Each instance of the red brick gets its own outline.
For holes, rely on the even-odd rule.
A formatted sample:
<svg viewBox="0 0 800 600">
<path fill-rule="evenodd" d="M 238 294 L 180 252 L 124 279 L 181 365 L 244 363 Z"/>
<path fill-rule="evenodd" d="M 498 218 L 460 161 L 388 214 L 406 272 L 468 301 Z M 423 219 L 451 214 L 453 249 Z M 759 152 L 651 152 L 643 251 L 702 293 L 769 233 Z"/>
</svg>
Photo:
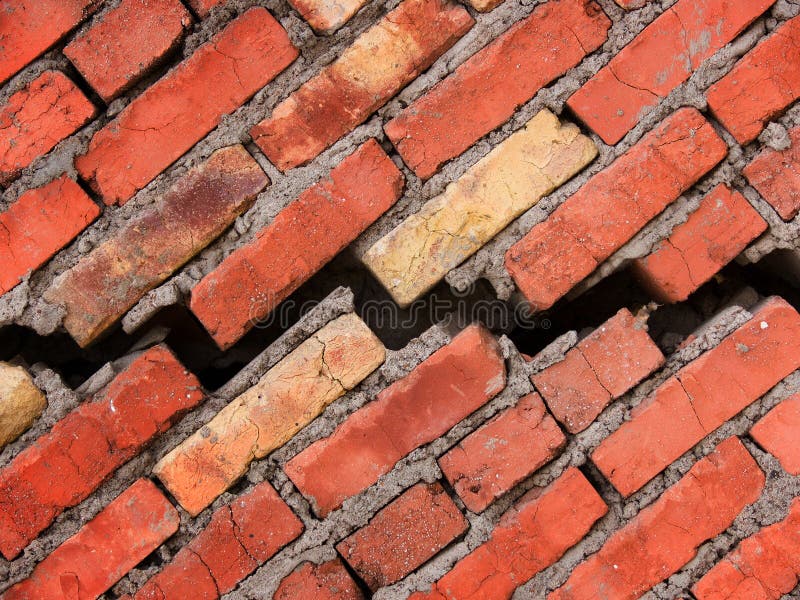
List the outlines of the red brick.
<svg viewBox="0 0 800 600">
<path fill-rule="evenodd" d="M 415 449 L 439 437 L 502 390 L 505 385 L 505 365 L 497 341 L 480 326 L 472 325 L 455 337 L 451 343 L 436 352 L 405 377 L 380 392 L 374 400 L 355 412 L 327 438 L 319 440 L 298 454 L 285 465 L 285 471 L 304 495 L 310 499 L 316 513 L 322 517 L 339 507 L 344 500 L 361 492 L 376 482 L 381 475 L 389 472 L 398 461 Z"/>
<path fill-rule="evenodd" d="M 627 10 L 630 10 L 643 7 L 652 0 L 614 0 L 618 5 Z"/>
<path fill-rule="evenodd" d="M 21 195 L 0 217 L 0 296 L 15 287 L 25 274 L 40 267 L 70 242 L 100 214 L 100 209 L 72 179 L 65 175 L 41 187 L 30 190 Z"/>
<path fill-rule="evenodd" d="M 429 484 L 419 483 L 408 490 L 376 514 L 367 525 L 338 543 L 336 549 L 372 591 L 399 581 L 423 564 L 467 530 L 469 524 L 439 483 Z"/>
<path fill-rule="evenodd" d="M 766 479 L 755 461 L 738 438 L 732 437 L 719 444 L 713 453 L 697 462 L 683 478 L 610 538 L 601 549 L 578 566 L 563 586 L 548 596 L 548 600 L 587 600 L 597 598 L 597 589 L 602 589 L 608 598 L 616 600 L 633 600 L 674 573 L 695 557 L 699 545 L 725 531 L 745 507 L 759 498 Z"/>
<path fill-rule="evenodd" d="M 363 34 L 335 61 L 276 106 L 271 116 L 252 128 L 250 132 L 254 140 L 278 169 L 284 171 L 307 163 L 361 123 L 428 67 L 460 38 L 475 23 L 465 9 L 446 0 L 404 0 L 401 4 Z"/>
<path fill-rule="evenodd" d="M 765 528 L 741 542 L 736 549 L 723 559 L 692 587 L 692 591 L 697 600 L 778 600 L 793 590 L 800 579 L 800 498 L 795 498 L 785 519 Z"/>
<path fill-rule="evenodd" d="M 664 363 L 664 356 L 649 336 L 644 327 L 627 309 L 621 309 L 617 314 L 595 330 L 565 355 L 564 359 L 532 376 L 532 380 L 556 418 L 573 434 L 586 429 L 611 401 L 620 397 Z"/>
<path fill-rule="evenodd" d="M 273 597 L 273 600 L 364 600 L 363 594 L 340 560 L 336 559 L 318 565 L 308 562 L 303 563 L 282 581 Z"/>
<path fill-rule="evenodd" d="M 515 406 L 507 409 L 469 435 L 440 458 L 438 462 L 444 474 L 469 510 L 478 513 L 556 456 L 566 443 L 566 438 L 552 417 L 548 414 L 540 397 L 534 393 L 520 399 Z"/>
<path fill-rule="evenodd" d="M 65 54 L 99 95 L 108 103 L 132 86 L 161 62 L 165 55 L 175 48 L 192 22 L 191 17 L 179 0 L 123 0 L 119 5 L 107 13 L 88 30 L 71 41 L 64 49 Z"/>
<path fill-rule="evenodd" d="M 298 537 L 303 532 L 303 525 L 268 482 L 263 482 L 239 498 L 215 511 L 210 522 L 200 533 L 178 552 L 174 560 L 146 583 L 135 595 L 135 600 L 184 600 L 188 598 L 216 598 L 235 589 L 238 584 L 286 545 Z"/>
<path fill-rule="evenodd" d="M 704 62 L 736 37 L 776 1 L 774 0 L 680 0 L 656 19 L 573 95 L 568 99 L 567 104 L 581 120 L 609 144 L 616 144 L 648 113 L 679 85 L 687 80 Z"/>
<path fill-rule="evenodd" d="M 0 51 L 0 85 L 7 80 L 61 39 L 102 4 L 102 0 L 16 0 L 12 2 L 4 2 L 2 6 L 4 17 L 0 22 L 0 37 L 3 41 Z"/>
<path fill-rule="evenodd" d="M 187 0 L 188 4 L 201 19 L 206 17 L 214 7 L 223 5 L 228 0 Z"/>
<path fill-rule="evenodd" d="M 793 475 L 800 475 L 800 446 L 797 442 L 800 437 L 800 393 L 782 401 L 753 426 L 750 431 L 751 437 L 763 448 L 778 459 L 784 470 Z"/>
<path fill-rule="evenodd" d="M 307 190 L 280 212 L 274 220 L 260 231 L 253 242 L 235 251 L 192 290 L 191 308 L 221 348 L 227 348 L 240 339 L 257 321 L 263 318 L 358 236 L 383 213 L 395 203 L 402 193 L 404 177 L 374 140 L 369 140 L 332 170 L 329 176 Z"/>
<path fill-rule="evenodd" d="M 535 310 L 545 310 L 594 270 L 596 266 L 627 242 L 643 227 L 716 165 L 727 153 L 727 146 L 698 111 L 692 108 L 682 108 L 669 117 L 611 165 L 590 179 L 579 191 L 564 202 L 542 223 L 536 226 L 506 253 L 505 265 L 520 289 Z"/>
<path fill-rule="evenodd" d="M 55 425 L 50 431 L 25 449 L 0 472 L 0 551 L 9 560 L 14 557 L 58 516 L 67 508 L 76 505 L 87 497 L 119 467 L 135 456 L 158 435 L 172 426 L 184 413 L 198 404 L 204 398 L 197 379 L 184 368 L 164 346 L 157 346 L 144 353 L 122 372 L 92 401 L 84 402 Z"/>
<path fill-rule="evenodd" d="M 653 297 L 662 302 L 670 303 L 683 301 L 733 259 L 767 228 L 767 224 L 741 194 L 720 183 L 701 202 L 697 210 L 692 213 L 686 222 L 676 227 L 668 238 L 662 241 L 652 253 L 634 262 L 632 266 L 633 272 Z"/>
<path fill-rule="evenodd" d="M 756 139 L 767 122 L 779 115 L 791 104 L 800 98 L 800 61 L 788 59 L 796 56 L 800 45 L 800 17 L 796 17 L 782 25 L 741 59 L 728 74 L 711 87 L 707 93 L 708 105 L 713 114 L 742 145 Z"/>
<path fill-rule="evenodd" d="M 783 151 L 765 149 L 742 170 L 749 182 L 778 213 L 786 221 L 792 220 L 800 211 L 800 126 L 789 131 L 791 147 Z"/>
<path fill-rule="evenodd" d="M 6 185 L 18 177 L 21 170 L 29 166 L 35 159 L 46 154 L 61 141 L 75 132 L 93 117 L 96 109 L 71 80 L 59 71 L 46 71 L 21 90 L 12 95 L 0 109 L 0 185 Z"/>
<path fill-rule="evenodd" d="M 219 124 L 221 117 L 242 105 L 293 61 L 298 54 L 281 25 L 264 8 L 254 7 L 228 24 L 223 30 L 134 100 L 112 121 L 95 134 L 86 153 L 75 160 L 75 165 L 82 178 L 89 182 L 107 204 L 123 204 Z"/>
<path fill-rule="evenodd" d="M 800 315 L 782 299 L 772 297 L 754 314 L 752 319 L 726 338 L 716 347 L 682 368 L 632 411 L 630 420 L 602 442 L 592 455 L 592 460 L 624 496 L 630 495 L 726 421 L 733 417 L 800 366 Z"/>
<path fill-rule="evenodd" d="M 162 282 L 216 238 L 242 213 L 253 205 L 256 195 L 270 182 L 263 171 L 243 147 L 236 145 L 216 151 L 207 160 L 185 174 L 149 208 L 141 212 L 63 275 L 44 293 L 48 302 L 66 306 L 65 328 L 82 348 L 91 343 L 116 323 L 142 296 Z"/>
<path fill-rule="evenodd" d="M 108 590 L 131 569 L 177 531 L 180 521 L 178 512 L 150 480 L 140 479 L 130 486 L 95 517 L 36 566 L 30 577 L 6 591 L 2 596 L 3 600 L 25 600 L 51 598 L 96 598 Z"/>
<path fill-rule="evenodd" d="M 465 62 L 450 76 L 408 107 L 386 125 L 385 130 L 407 164 L 424 180 L 433 175 L 444 162 L 460 154 L 481 137 L 509 119 L 517 107 L 531 99 L 539 89 L 563 74 L 600 46 L 606 39 L 610 22 L 596 2 L 588 0 L 555 0 L 541 5 L 527 18 L 512 26 L 509 30 Z"/>
<path fill-rule="evenodd" d="M 554 563 L 571 547 L 583 538 L 597 520 L 607 512 L 607 507 L 594 488 L 576 468 L 569 468 L 562 476 L 545 489 L 535 488 L 522 497 L 511 509 L 505 513 L 487 541 L 461 560 L 435 584 L 429 593 L 418 593 L 411 596 L 411 600 L 506 600 L 511 598 L 515 589 L 538 573 Z"/>
</svg>

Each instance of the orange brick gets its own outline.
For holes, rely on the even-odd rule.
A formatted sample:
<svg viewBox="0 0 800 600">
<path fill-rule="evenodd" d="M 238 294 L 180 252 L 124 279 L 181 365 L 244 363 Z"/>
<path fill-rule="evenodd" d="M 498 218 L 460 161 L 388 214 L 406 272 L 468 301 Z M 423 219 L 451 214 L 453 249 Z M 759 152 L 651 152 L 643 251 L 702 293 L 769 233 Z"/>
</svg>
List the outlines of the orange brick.
<svg viewBox="0 0 800 600">
<path fill-rule="evenodd" d="M 114 119 L 93 136 L 86 154 L 76 158 L 75 165 L 82 178 L 90 183 L 107 204 L 123 204 L 219 124 L 221 116 L 238 108 L 291 63 L 298 54 L 281 25 L 264 8 L 254 7 L 227 25 L 223 30 L 134 100 Z"/>
<path fill-rule="evenodd" d="M 699 545 L 725 531 L 744 508 L 759 498 L 766 478 L 738 438 L 732 437 L 719 444 L 713 453 L 697 462 L 683 478 L 610 538 L 601 549 L 578 566 L 563 586 L 548 596 L 548 600 L 587 600 L 597 598 L 597 589 L 602 589 L 608 598 L 616 600 L 633 600 L 677 571 L 694 557 Z"/>
<path fill-rule="evenodd" d="M 228 0 L 187 0 L 188 4 L 201 19 L 206 17 L 214 7 L 223 5 Z"/>
<path fill-rule="evenodd" d="M 783 151 L 765 149 L 749 164 L 742 171 L 749 182 L 778 213 L 784 221 L 790 221 L 800 212 L 800 126 L 789 131 L 791 147 Z"/>
<path fill-rule="evenodd" d="M 644 226 L 717 164 L 727 153 L 727 146 L 698 111 L 692 108 L 682 108 L 669 117 L 611 165 L 593 177 L 543 222 L 536 226 L 506 253 L 505 264 L 520 290 L 535 310 L 544 310 L 552 305 L 637 233 Z"/>
<path fill-rule="evenodd" d="M 763 448 L 778 459 L 782 467 L 792 475 L 800 475 L 800 446 L 797 442 L 800 435 L 800 393 L 782 401 L 753 426 L 750 431 L 751 437 Z"/>
<path fill-rule="evenodd" d="M 800 366 L 800 315 L 781 298 L 771 298 L 756 311 L 752 319 L 726 338 L 717 346 L 681 369 L 631 412 L 630 420 L 602 442 L 592 455 L 592 460 L 622 494 L 628 497 L 706 436 L 760 397 L 781 380 Z"/>
<path fill-rule="evenodd" d="M 701 202 L 697 210 L 692 213 L 686 222 L 676 227 L 667 239 L 661 242 L 654 252 L 634 262 L 632 268 L 635 275 L 657 300 L 664 302 L 679 302 L 687 299 L 689 295 L 710 279 L 767 228 L 767 224 L 741 194 L 720 183 Z"/>
<path fill-rule="evenodd" d="M 251 136 L 272 162 L 282 171 L 308 163 L 343 136 L 360 124 L 430 65 L 462 36 L 475 23 L 465 9 L 447 0 L 404 0 L 401 4 L 363 34 L 334 62 L 275 107 L 271 116 L 251 129 Z"/>
<path fill-rule="evenodd" d="M 359 587 L 349 574 L 340 560 L 337 558 L 319 565 L 308 562 L 303 563 L 285 578 L 281 582 L 277 590 L 273 596 L 273 600 L 364 600 L 364 596 Z"/>
<path fill-rule="evenodd" d="M 72 179 L 65 175 L 39 188 L 32 189 L 24 193 L 4 212 L 0 214 L 0 295 L 14 288 L 25 274 L 39 268 L 70 242 L 100 214 L 100 209 Z"/>
<path fill-rule="evenodd" d="M 313 28 L 317 33 L 330 34 L 347 22 L 366 4 L 368 0 L 289 0 L 291 4 Z"/>
</svg>

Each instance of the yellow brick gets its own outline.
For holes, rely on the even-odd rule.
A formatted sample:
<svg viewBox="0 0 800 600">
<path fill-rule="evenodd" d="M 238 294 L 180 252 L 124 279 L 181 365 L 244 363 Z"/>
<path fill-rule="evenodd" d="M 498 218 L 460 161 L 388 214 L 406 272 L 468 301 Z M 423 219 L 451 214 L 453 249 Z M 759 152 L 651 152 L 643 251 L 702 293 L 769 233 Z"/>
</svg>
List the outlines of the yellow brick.
<svg viewBox="0 0 800 600">
<path fill-rule="evenodd" d="M 16 367 L 4 362 L 0 362 L 0 448 L 14 440 L 32 425 L 33 421 L 42 413 L 47 404 L 45 396 L 34 384 L 28 373 L 22 367 Z"/>
</svg>

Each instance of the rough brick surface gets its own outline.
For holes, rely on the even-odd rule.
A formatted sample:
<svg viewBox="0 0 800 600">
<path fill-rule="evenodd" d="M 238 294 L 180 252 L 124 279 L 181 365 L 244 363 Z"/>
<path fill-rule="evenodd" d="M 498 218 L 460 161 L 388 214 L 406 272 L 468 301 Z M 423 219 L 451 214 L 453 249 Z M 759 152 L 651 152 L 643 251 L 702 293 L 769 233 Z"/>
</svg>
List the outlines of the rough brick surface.
<svg viewBox="0 0 800 600">
<path fill-rule="evenodd" d="M 228 24 L 223 30 L 134 100 L 112 121 L 93 136 L 87 153 L 74 160 L 77 170 L 103 198 L 107 204 L 124 203 L 171 164 L 218 124 L 223 115 L 239 107 L 292 62 L 298 54 L 281 25 L 263 8 L 255 7 Z"/>
<path fill-rule="evenodd" d="M 273 600 L 363 600 L 364 596 L 360 589 L 345 568 L 339 558 L 318 565 L 308 562 L 303 563 L 289 575 L 282 580 L 276 592 L 273 596 Z"/>
<path fill-rule="evenodd" d="M 231 591 L 246 577 L 275 554 L 281 548 L 298 537 L 303 532 L 303 525 L 268 482 L 262 482 L 250 491 L 215 511 L 209 524 L 177 554 L 174 560 L 146 583 L 134 596 L 135 600 L 181 600 L 201 598 L 216 598 Z"/>
<path fill-rule="evenodd" d="M 429 484 L 419 483 L 405 492 L 376 514 L 368 524 L 337 544 L 336 549 L 373 591 L 398 581 L 420 566 L 466 531 L 469 524 L 439 483 Z"/>
<path fill-rule="evenodd" d="M 702 200 L 698 209 L 691 214 L 686 222 L 676 227 L 669 236 L 650 254 L 633 262 L 633 271 L 655 299 L 664 302 L 679 302 L 687 299 L 689 295 L 710 279 L 767 228 L 767 223 L 739 192 L 734 191 L 724 184 L 719 184 Z"/>
<path fill-rule="evenodd" d="M 21 170 L 27 167 L 37 158 L 47 153 L 61 141 L 75 132 L 92 118 L 96 109 L 69 78 L 59 71 L 46 71 L 10 97 L 0 109 L 0 185 L 6 185 L 18 177 Z"/>
<path fill-rule="evenodd" d="M 47 405 L 46 397 L 35 385 L 31 377 L 24 368 L 0 361 L 0 448 L 12 441 L 25 431 L 42 412 Z"/>
<path fill-rule="evenodd" d="M 253 139 L 276 166 L 283 171 L 309 162 L 344 135 L 363 122 L 403 87 L 429 66 L 475 23 L 465 9 L 446 0 L 404 0 L 401 4 L 363 34 L 330 65 L 303 85 L 274 109 L 271 116 L 250 130 Z"/>
<path fill-rule="evenodd" d="M 692 591 L 697 600 L 779 600 L 794 589 L 800 579 L 800 497 L 792 502 L 788 516 L 783 520 L 765 528 L 741 542 L 736 549 L 722 560 L 692 587 Z"/>
<path fill-rule="evenodd" d="M 333 32 L 345 23 L 366 4 L 367 0 L 290 0 L 290 3 L 318 33 L 328 34 Z"/>
<path fill-rule="evenodd" d="M 502 518 L 493 531 L 490 539 L 460 561 L 434 585 L 430 592 L 411 595 L 411 600 L 509 600 L 516 588 L 535 575 L 555 562 L 571 547 L 584 537 L 595 522 L 607 512 L 606 504 L 578 469 L 570 468 L 546 489 L 535 488 L 522 497 Z"/>
<path fill-rule="evenodd" d="M 367 326 L 355 314 L 346 314 L 326 325 L 267 372 L 258 383 L 225 407 L 208 423 L 165 456 L 155 467 L 155 473 L 187 511 L 195 516 L 245 473 L 253 459 L 261 458 L 282 445 L 318 415 L 332 402 L 354 387 L 381 364 L 385 357 L 384 347 Z"/>
<path fill-rule="evenodd" d="M 695 183 L 727 154 L 727 146 L 698 111 L 692 108 L 682 108 L 666 119 L 611 165 L 593 177 L 578 191 L 506 253 L 506 266 L 521 291 L 536 311 L 546 309 L 594 270 L 596 266 L 624 244 L 654 217 Z"/>
<path fill-rule="evenodd" d="M 66 508 L 80 503 L 118 468 L 141 451 L 157 435 L 166 430 L 187 411 L 198 404 L 203 397 L 198 381 L 176 360 L 165 346 L 157 346 L 144 353 L 119 375 L 92 401 L 84 402 L 55 425 L 50 431 L 24 450 L 0 472 L 0 551 L 8 559 L 13 558 Z"/>
<path fill-rule="evenodd" d="M 29 578 L 11 588 L 2 595 L 3 600 L 24 600 L 58 598 L 96 598 L 106 591 L 132 568 L 178 530 L 180 519 L 177 511 L 151 481 L 141 478 L 127 489 L 73 536 L 67 540 L 38 565 Z"/>
<path fill-rule="evenodd" d="M 65 175 L 45 185 L 25 192 L 4 212 L 0 214 L 0 295 L 14 288 L 27 273 L 39 268 L 70 242 L 100 214 L 100 209 L 72 179 Z"/>
<path fill-rule="evenodd" d="M 567 105 L 594 131 L 608 144 L 616 144 L 654 107 L 673 90 L 691 76 L 703 62 L 731 41 L 776 1 L 774 0 L 680 0 L 656 19 L 567 101 Z"/>
<path fill-rule="evenodd" d="M 399 460 L 416 448 L 434 440 L 501 391 L 505 385 L 505 365 L 496 340 L 480 326 L 472 325 L 455 337 L 452 342 L 432 355 L 405 377 L 379 393 L 375 399 L 354 413 L 328 437 L 317 441 L 288 462 L 285 471 L 304 495 L 309 498 L 316 513 L 322 517 L 340 506 L 344 500 L 365 490 L 391 469 Z"/>
<path fill-rule="evenodd" d="M 713 114 L 742 145 L 756 139 L 768 121 L 781 113 L 792 103 L 800 97 L 800 61 L 786 59 L 796 56 L 800 45 L 800 17 L 796 17 L 777 28 L 771 35 L 743 57 L 729 73 L 707 91 L 708 105 Z"/>
<path fill-rule="evenodd" d="M 223 5 L 227 0 L 187 0 L 188 4 L 201 19 L 206 17 L 214 7 Z"/>
<path fill-rule="evenodd" d="M 269 182 L 263 171 L 243 147 L 237 145 L 218 150 L 202 163 L 182 176 L 151 208 L 144 210 L 59 278 L 44 295 L 48 302 L 66 306 L 65 327 L 79 345 L 86 346 L 111 327 L 146 293 L 164 280 L 217 237 L 243 212 L 251 206 L 256 196 Z M 118 285 L 123 278 L 128 285 Z"/>
<path fill-rule="evenodd" d="M 101 20 L 81 35 L 73 39 L 64 49 L 65 54 L 99 95 L 108 103 L 137 82 L 160 62 L 163 57 L 176 47 L 192 20 L 190 15 L 179 0 L 123 0 L 118 6 L 104 15 Z"/>
<path fill-rule="evenodd" d="M 777 212 L 786 221 L 793 219 L 800 211 L 800 127 L 796 127 L 788 132 L 791 145 L 788 149 L 781 151 L 765 149 L 748 165 L 742 171 L 748 181 Z"/>
<path fill-rule="evenodd" d="M 800 395 L 796 395 L 782 401 L 750 429 L 750 436 L 763 448 L 778 459 L 782 467 L 792 475 L 800 475 L 800 445 L 798 441 L 800 437 Z"/>
<path fill-rule="evenodd" d="M 610 22 L 596 3 L 589 0 L 556 0 L 539 5 L 529 17 L 512 26 L 508 31 L 459 66 L 454 73 L 386 124 L 385 131 L 407 163 L 423 180 L 433 175 L 444 162 L 460 154 L 481 137 L 509 119 L 518 106 L 528 101 L 538 90 L 577 64 L 605 41 Z"/>
<path fill-rule="evenodd" d="M 631 419 L 603 441 L 592 454 L 592 460 L 622 494 L 627 496 L 640 488 L 662 470 L 726 421 L 737 414 L 800 366 L 800 315 L 782 299 L 771 298 L 754 314 L 753 318 L 729 336 L 719 345 L 681 369 L 631 412 Z"/>
<path fill-rule="evenodd" d="M 191 308 L 221 348 L 227 348 L 241 338 L 258 320 L 262 319 L 360 234 L 397 201 L 403 189 L 404 177 L 375 140 L 369 140 L 332 170 L 328 176 L 302 194 L 279 213 L 273 221 L 258 233 L 254 241 L 234 252 L 192 290 Z"/>
<path fill-rule="evenodd" d="M 440 458 L 438 462 L 445 476 L 469 510 L 477 513 L 482 511 L 493 501 L 507 492 L 557 455 L 566 443 L 566 438 L 554 420 L 547 412 L 541 398 L 534 393 L 520 399 L 515 406 L 505 410 L 465 438 Z"/>
<path fill-rule="evenodd" d="M 695 464 L 685 476 L 608 540 L 600 550 L 577 567 L 564 585 L 549 596 L 547 600 L 587 600 L 596 598 L 598 588 L 615 600 L 634 600 L 657 583 L 674 573 L 694 557 L 699 545 L 728 528 L 739 513 L 758 498 L 764 486 L 765 477 L 742 443 L 735 437 L 724 441 L 708 456 Z"/>
</svg>

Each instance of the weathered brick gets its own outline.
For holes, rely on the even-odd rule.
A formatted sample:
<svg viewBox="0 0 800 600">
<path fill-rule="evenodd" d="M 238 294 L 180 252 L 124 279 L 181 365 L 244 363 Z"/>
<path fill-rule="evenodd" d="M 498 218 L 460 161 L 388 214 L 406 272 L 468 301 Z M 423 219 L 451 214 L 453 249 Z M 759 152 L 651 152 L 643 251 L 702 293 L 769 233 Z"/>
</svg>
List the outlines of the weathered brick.
<svg viewBox="0 0 800 600">
<path fill-rule="evenodd" d="M 303 563 L 290 574 L 282 580 L 277 590 L 273 596 L 273 600 L 364 600 L 364 596 L 360 589 L 345 568 L 340 559 L 337 558 L 318 565 L 308 562 Z"/>
<path fill-rule="evenodd" d="M 505 366 L 499 346 L 494 338 L 480 326 L 472 325 L 419 365 L 408 375 L 380 392 L 373 401 L 356 411 L 329 436 L 316 442 L 298 454 L 285 465 L 285 471 L 304 495 L 309 498 L 316 513 L 323 516 L 338 508 L 344 500 L 361 492 L 376 482 L 380 476 L 390 471 L 399 460 L 415 449 L 436 439 L 504 389 L 506 377 Z"/>
<path fill-rule="evenodd" d="M 800 97 L 800 61 L 788 59 L 797 55 L 800 44 L 800 17 L 796 17 L 777 28 L 771 35 L 743 57 L 726 76 L 710 87 L 707 93 L 708 106 L 714 115 L 741 144 L 746 144 L 756 139 L 767 122 L 780 114 Z"/>
<path fill-rule="evenodd" d="M 429 484 L 419 483 L 408 490 L 377 513 L 366 526 L 352 534 L 337 544 L 336 549 L 373 591 L 396 582 L 405 577 L 439 552 L 467 530 L 468 524 L 463 515 L 439 483 Z"/>
<path fill-rule="evenodd" d="M 607 505 L 578 469 L 571 467 L 547 488 L 535 488 L 526 494 L 505 513 L 487 541 L 461 560 L 435 584 L 430 592 L 413 594 L 410 600 L 508 600 L 513 596 L 514 590 L 536 574 L 554 563 L 571 547 L 586 535 L 596 521 L 607 512 Z"/>
<path fill-rule="evenodd" d="M 797 441 L 800 435 L 800 393 L 784 400 L 771 410 L 750 429 L 750 436 L 763 448 L 778 459 L 783 469 L 793 475 L 800 475 L 800 446 Z"/>
<path fill-rule="evenodd" d="M 626 309 L 621 309 L 618 313 L 578 343 L 576 347 L 567 352 L 565 358 L 531 377 L 555 417 L 573 434 L 586 429 L 611 401 L 620 397 L 664 363 L 664 356 L 646 332 L 645 326 Z"/>
<path fill-rule="evenodd" d="M 369 140 L 332 170 L 328 176 L 302 194 L 279 213 L 271 223 L 258 232 L 254 241 L 234 252 L 192 290 L 191 308 L 221 348 L 228 348 L 252 328 L 255 322 L 263 318 L 358 236 L 383 213 L 395 203 L 402 193 L 404 178 L 375 140 Z"/>
<path fill-rule="evenodd" d="M 785 519 L 763 529 L 739 543 L 736 549 L 718 563 L 692 587 L 692 592 L 698 600 L 778 600 L 786 594 L 790 594 L 800 579 L 800 498 L 795 498 Z"/>
<path fill-rule="evenodd" d="M 28 272 L 36 270 L 70 242 L 100 214 L 100 209 L 72 179 L 65 175 L 39 188 L 32 189 L 24 193 L 4 212 L 0 214 L 0 296 L 15 287 Z"/>
<path fill-rule="evenodd" d="M 177 531 L 180 521 L 178 512 L 152 482 L 146 479 L 140 479 L 130 486 L 95 517 L 36 566 L 30 577 L 3 593 L 3 600 L 24 600 L 52 598 L 96 598 L 108 590 L 131 569 Z"/>
<path fill-rule="evenodd" d="M 657 18 L 568 99 L 567 104 L 579 118 L 609 144 L 616 144 L 648 113 L 679 85 L 687 80 L 704 62 L 736 37 L 776 1 L 774 0 L 680 0 Z"/>
<path fill-rule="evenodd" d="M 385 356 L 385 348 L 367 326 L 355 314 L 347 314 L 331 322 L 314 334 L 268 371 L 257 384 L 226 406 L 209 422 L 166 455 L 154 468 L 154 472 L 180 503 L 191 514 L 195 516 L 244 474 L 252 461 L 263 457 L 284 444 L 316 417 L 332 402 L 354 387 L 382 363 Z"/>
<path fill-rule="evenodd" d="M 236 145 L 216 151 L 204 162 L 186 173 L 150 208 L 143 211 L 58 278 L 45 293 L 45 300 L 66 307 L 65 327 L 80 346 L 85 347 L 114 325 L 142 296 L 162 282 L 216 238 L 243 212 L 251 206 L 256 196 L 269 182 L 263 171 L 242 146 Z"/>
<path fill-rule="evenodd" d="M 438 460 L 441 470 L 469 510 L 478 513 L 556 456 L 566 443 L 566 438 L 554 420 L 547 412 L 541 398 L 534 393 L 520 399 L 515 406 L 507 409 L 466 437 Z"/>
<path fill-rule="evenodd" d="M 464 175 L 373 245 L 363 257 L 363 262 L 386 288 L 401 307 L 405 307 L 431 289 L 451 270 L 475 252 L 516 218 L 587 165 L 598 154 L 595 145 L 572 124 L 563 124 L 549 110 L 542 110 L 524 126 L 469 169 Z"/>
<path fill-rule="evenodd" d="M 778 151 L 766 148 L 749 164 L 742 171 L 749 182 L 778 213 L 786 221 L 792 220 L 800 211 L 800 127 L 795 127 L 788 132 L 791 144 L 789 148 L 783 151 Z"/>
<path fill-rule="evenodd" d="M 745 507 L 759 498 L 766 479 L 755 461 L 738 438 L 733 437 L 724 441 L 708 456 L 697 462 L 683 478 L 610 538 L 599 551 L 578 565 L 564 585 L 548 596 L 548 600 L 597 599 L 597 590 L 602 589 L 608 598 L 616 600 L 634 600 L 652 587 L 677 571 L 694 557 L 699 545 L 726 530 Z"/>
<path fill-rule="evenodd" d="M 505 264 L 520 290 L 535 310 L 543 310 L 551 306 L 633 236 L 654 217 L 695 183 L 727 154 L 727 146 L 698 111 L 692 108 L 682 108 L 666 119 L 611 165 L 590 179 L 579 191 L 564 202 L 542 223 L 536 226 L 506 253 Z"/>
<path fill-rule="evenodd" d="M 363 34 L 332 63 L 275 107 L 270 116 L 250 130 L 251 136 L 272 162 L 282 171 L 307 163 L 361 123 L 424 70 L 457 41 L 475 23 L 465 9 L 447 0 L 404 0 L 401 4 Z"/>
<path fill-rule="evenodd" d="M 737 414 L 800 366 L 800 315 L 781 298 L 771 298 L 753 315 L 752 319 L 722 341 L 719 345 L 682 368 L 632 411 L 630 420 L 602 442 L 592 455 L 592 460 L 624 496 L 630 495 L 726 421 Z"/>
<path fill-rule="evenodd" d="M 367 0 L 290 0 L 290 3 L 312 27 L 317 33 L 330 34 L 336 30 L 348 21 L 366 4 Z"/>
<path fill-rule="evenodd" d="M 194 538 L 180 550 L 173 560 L 143 586 L 134 596 L 135 600 L 181 600 L 203 598 L 216 598 L 235 589 L 240 582 L 287 544 L 297 538 L 303 532 L 303 525 L 268 482 L 262 482 L 247 493 L 215 511 L 209 524 Z"/>
<path fill-rule="evenodd" d="M 630 10 L 643 7 L 652 0 L 614 0 L 618 5 L 627 10 Z"/>
<path fill-rule="evenodd" d="M 0 47 L 0 85 L 7 80 L 61 39 L 102 4 L 102 0 L 16 0 L 12 2 L 4 2 L 2 6 L 4 17 L 0 22 L 0 39 L 3 43 Z"/>
<path fill-rule="evenodd" d="M 92 401 L 84 402 L 55 425 L 48 434 L 42 436 L 24 450 L 0 472 L 0 551 L 9 560 L 14 557 L 65 509 L 76 505 L 87 497 L 119 467 L 135 456 L 159 434 L 166 430 L 187 411 L 198 404 L 203 398 L 197 379 L 185 369 L 164 346 L 157 346 L 144 353 L 122 372 Z"/>
<path fill-rule="evenodd" d="M 23 433 L 42 412 L 47 405 L 46 397 L 35 385 L 31 377 L 24 368 L 0 361 L 0 449 Z"/>
<path fill-rule="evenodd" d="M 218 125 L 222 116 L 238 108 L 291 63 L 298 54 L 281 25 L 264 8 L 254 7 L 230 23 L 218 34 L 135 99 L 113 120 L 94 135 L 85 154 L 74 159 L 79 174 L 102 196 L 107 204 L 124 203 Z"/>
<path fill-rule="evenodd" d="M 539 5 L 529 17 L 521 21 L 458 67 L 453 74 L 406 108 L 385 126 L 385 130 L 406 162 L 420 178 L 426 179 L 435 173 L 444 162 L 460 154 L 481 137 L 508 120 L 518 106 L 530 100 L 542 87 L 563 74 L 600 46 L 606 39 L 610 22 L 596 2 L 589 0 L 555 0 Z"/>
<path fill-rule="evenodd" d="M 61 141 L 75 132 L 92 118 L 96 109 L 69 78 L 59 71 L 46 71 L 10 97 L 0 109 L 0 185 L 6 185 L 18 177 L 21 170 L 27 167 L 37 158 L 46 154 Z"/>
<path fill-rule="evenodd" d="M 187 0 L 188 4 L 201 19 L 205 18 L 209 14 L 211 10 L 217 6 L 223 5 L 228 0 Z"/>
<path fill-rule="evenodd" d="M 123 0 L 118 6 L 103 15 L 100 21 L 70 42 L 64 49 L 65 54 L 99 95 L 108 103 L 136 83 L 161 62 L 165 55 L 175 48 L 192 22 L 191 17 L 179 0 Z"/>
</svg>

